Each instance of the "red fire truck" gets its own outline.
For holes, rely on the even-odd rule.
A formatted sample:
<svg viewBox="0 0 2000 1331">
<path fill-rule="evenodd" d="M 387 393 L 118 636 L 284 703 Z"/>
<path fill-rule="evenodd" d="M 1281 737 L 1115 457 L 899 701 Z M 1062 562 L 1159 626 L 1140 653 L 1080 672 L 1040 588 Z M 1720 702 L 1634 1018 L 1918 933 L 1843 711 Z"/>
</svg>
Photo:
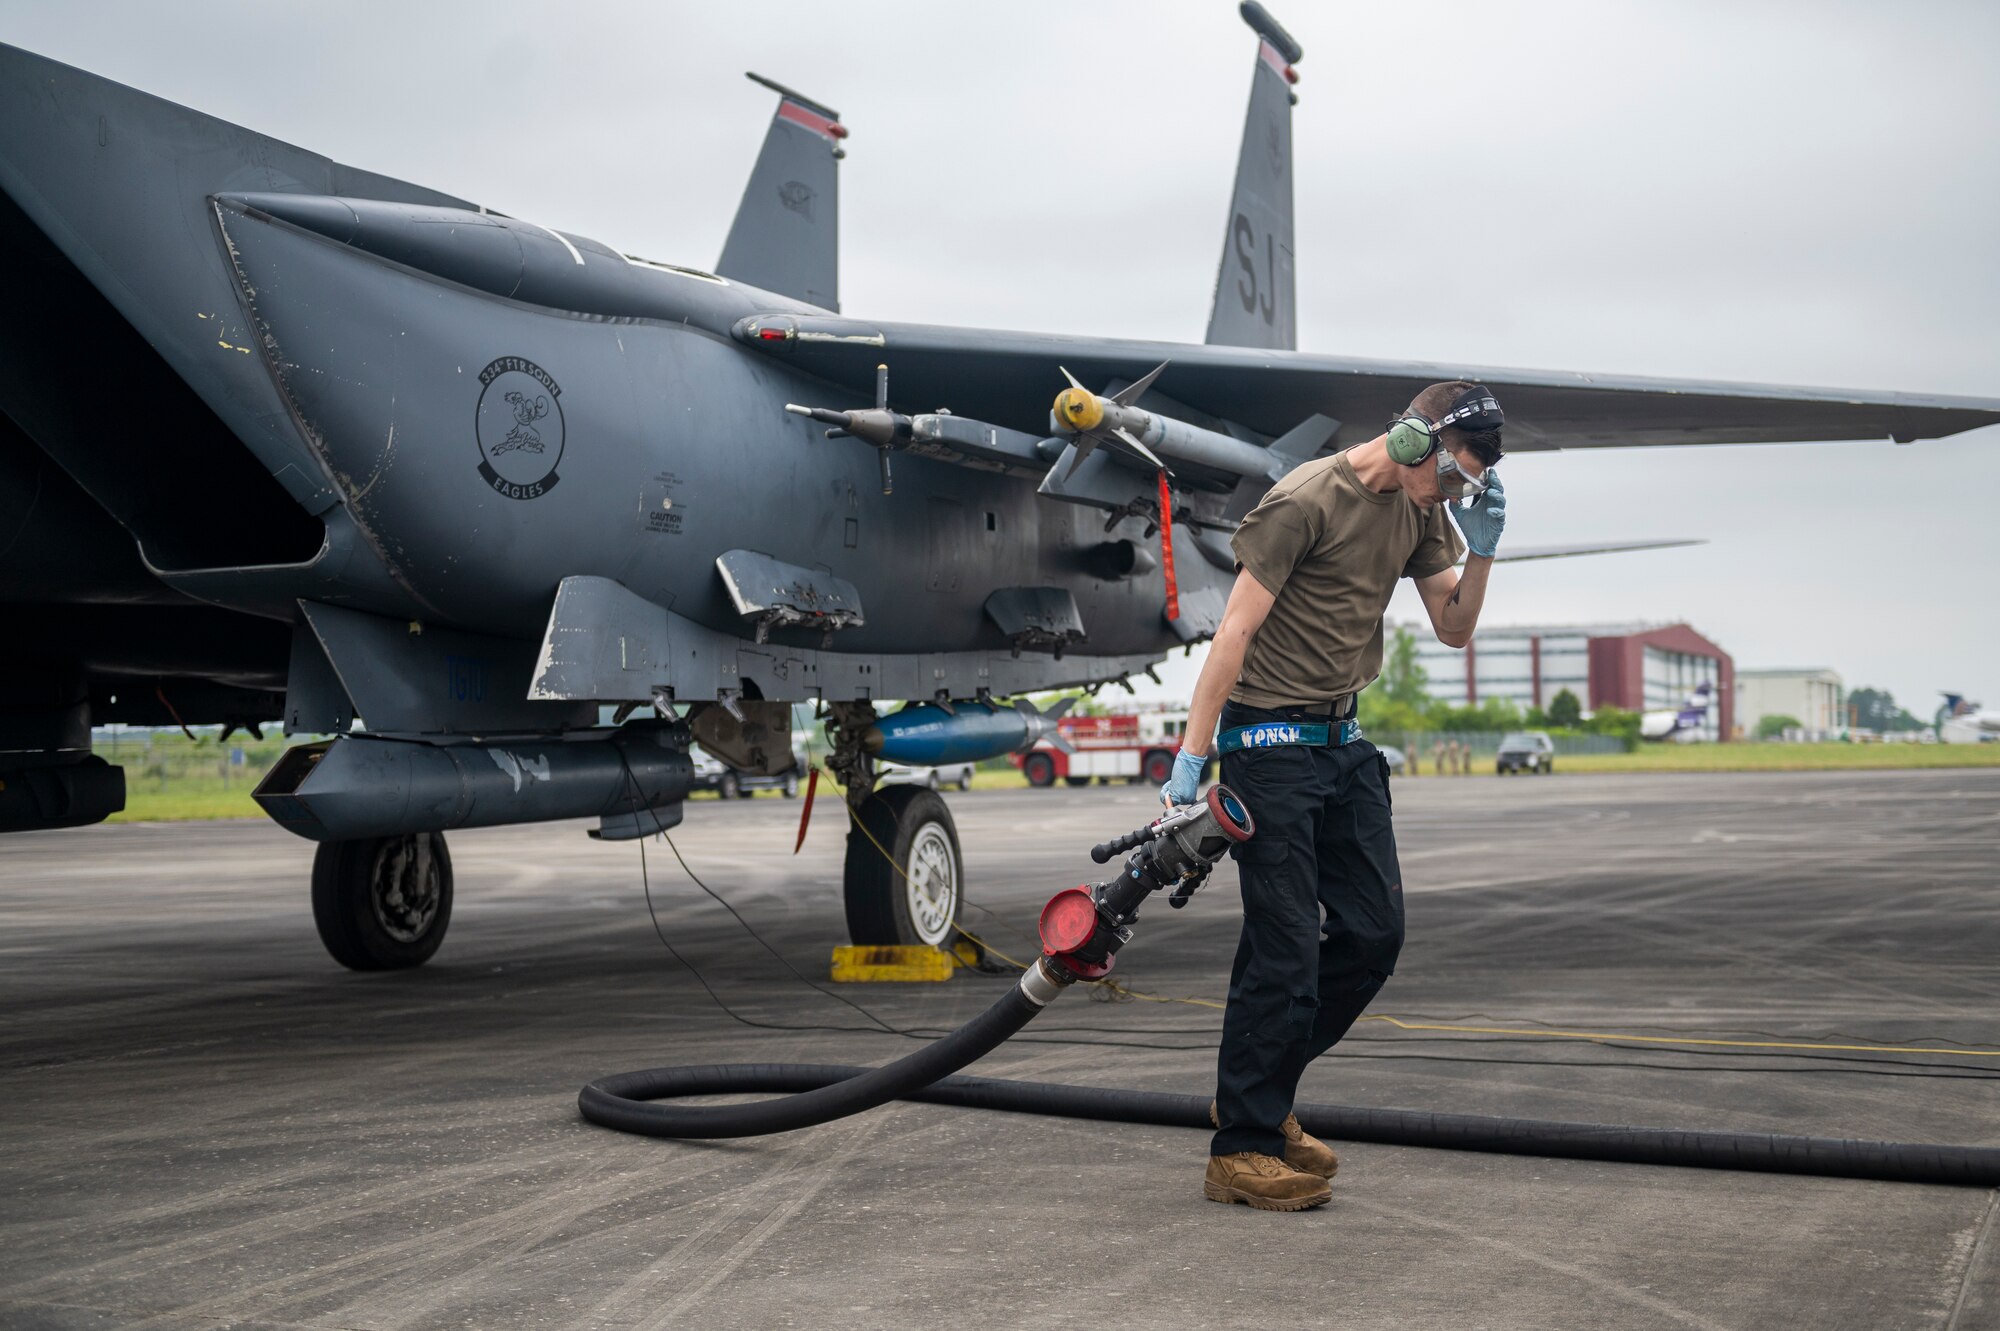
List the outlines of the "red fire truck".
<svg viewBox="0 0 2000 1331">
<path fill-rule="evenodd" d="M 1077 751 L 1067 754 L 1045 742 L 1013 758 L 1031 786 L 1050 787 L 1059 780 L 1070 786 L 1088 785 L 1093 778 L 1162 784 L 1170 777 L 1186 719 L 1186 710 L 1159 710 L 1096 716 L 1066 716 L 1059 721 L 1058 730 Z"/>
</svg>

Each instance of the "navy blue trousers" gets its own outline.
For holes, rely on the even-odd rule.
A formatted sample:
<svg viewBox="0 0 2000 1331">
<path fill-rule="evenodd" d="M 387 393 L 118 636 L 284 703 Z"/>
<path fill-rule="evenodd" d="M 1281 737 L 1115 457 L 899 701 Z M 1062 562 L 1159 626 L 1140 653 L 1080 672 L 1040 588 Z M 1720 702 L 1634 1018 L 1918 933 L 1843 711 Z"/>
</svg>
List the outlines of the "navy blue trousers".
<svg viewBox="0 0 2000 1331">
<path fill-rule="evenodd" d="M 1294 745 L 1233 752 L 1221 757 L 1221 779 L 1242 797 L 1255 822 L 1255 835 L 1231 851 L 1239 866 L 1244 923 L 1232 969 L 1218 1062 L 1217 1101 L 1220 1128 L 1212 1140 L 1211 1154 L 1252 1151 L 1281 1156 L 1285 1145 L 1280 1125 L 1291 1108 L 1305 1067 L 1342 1037 L 1392 973 L 1404 936 L 1403 894 L 1392 825 L 1387 763 L 1372 743 L 1362 740 L 1340 747 Z M 1222 712 L 1222 729 L 1261 722 L 1326 720 L 1298 709 L 1253 709 L 1231 702 Z"/>
</svg>

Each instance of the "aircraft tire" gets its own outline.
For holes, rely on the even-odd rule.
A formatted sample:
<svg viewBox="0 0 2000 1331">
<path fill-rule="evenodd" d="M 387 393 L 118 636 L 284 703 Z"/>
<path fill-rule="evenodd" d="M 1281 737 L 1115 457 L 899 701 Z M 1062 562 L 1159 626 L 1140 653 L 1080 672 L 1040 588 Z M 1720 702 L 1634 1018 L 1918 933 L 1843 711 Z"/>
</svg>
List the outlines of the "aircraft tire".
<svg viewBox="0 0 2000 1331">
<path fill-rule="evenodd" d="M 448 928 L 453 898 L 453 873 L 443 833 L 427 833 L 321 843 L 315 856 L 311 885 L 313 914 L 318 933 L 329 954 L 342 965 L 359 972 L 404 969 L 422 965 L 437 951 Z M 428 857 L 419 854 L 427 841 Z"/>
<path fill-rule="evenodd" d="M 943 797 L 921 786 L 893 786 L 880 791 L 863 803 L 856 816 L 860 826 L 849 831 L 844 869 L 844 900 L 851 942 L 859 946 L 907 945 L 948 947 L 953 940 L 964 896 L 965 870 L 955 823 Z M 893 864 L 876 844 L 893 855 Z"/>
</svg>

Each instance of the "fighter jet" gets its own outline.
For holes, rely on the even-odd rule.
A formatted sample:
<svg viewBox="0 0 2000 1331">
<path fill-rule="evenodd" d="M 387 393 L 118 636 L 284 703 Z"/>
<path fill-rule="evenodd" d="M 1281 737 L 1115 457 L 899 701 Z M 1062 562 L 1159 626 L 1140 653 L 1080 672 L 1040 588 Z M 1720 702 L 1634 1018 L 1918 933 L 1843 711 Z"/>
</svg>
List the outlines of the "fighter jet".
<svg viewBox="0 0 2000 1331">
<path fill-rule="evenodd" d="M 601 838 L 639 838 L 681 820 L 694 743 L 744 770 L 776 773 L 792 763 L 788 706 L 820 708 L 854 822 L 843 872 L 854 941 L 949 944 L 966 888 L 952 815 L 931 791 L 874 785 L 874 764 L 1030 748 L 1053 724 L 1018 695 L 1121 681 L 1215 631 L 1234 570 L 1227 533 L 1274 481 L 1305 460 L 1370 436 L 1428 382 L 1470 377 L 1505 399 L 1512 449 L 1940 436 L 2000 420 L 2000 402 L 1363 360 L 1296 351 L 1291 116 L 1302 48 L 1255 0 L 1240 7 L 1257 43 L 1246 120 L 1205 343 L 1181 345 L 878 321 L 841 310 L 837 264 L 837 172 L 849 130 L 826 103 L 767 81 L 779 104 L 714 269 L 658 261 L 419 185 L 358 169 L 18 49 L 0 47 L 0 229 L 11 271 L 0 329 L 0 830 L 88 825 L 123 806 L 123 773 L 89 751 L 92 724 L 276 726 L 301 737 L 255 792 L 280 826 L 319 843 L 311 879 L 315 921 L 333 957 L 358 969 L 417 965 L 435 952 L 451 915 L 448 829 L 594 816 Z"/>
</svg>

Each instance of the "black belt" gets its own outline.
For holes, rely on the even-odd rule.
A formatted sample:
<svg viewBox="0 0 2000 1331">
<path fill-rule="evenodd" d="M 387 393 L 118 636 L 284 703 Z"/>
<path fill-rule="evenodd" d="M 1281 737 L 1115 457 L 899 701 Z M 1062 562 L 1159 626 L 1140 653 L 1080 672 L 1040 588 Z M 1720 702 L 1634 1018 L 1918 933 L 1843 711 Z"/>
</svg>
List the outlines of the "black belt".
<svg viewBox="0 0 2000 1331">
<path fill-rule="evenodd" d="M 1356 715 L 1356 695 L 1350 694 L 1323 701 L 1288 703 L 1260 710 L 1299 711 L 1315 715 L 1323 715 L 1336 719 L 1350 719 Z"/>
</svg>

